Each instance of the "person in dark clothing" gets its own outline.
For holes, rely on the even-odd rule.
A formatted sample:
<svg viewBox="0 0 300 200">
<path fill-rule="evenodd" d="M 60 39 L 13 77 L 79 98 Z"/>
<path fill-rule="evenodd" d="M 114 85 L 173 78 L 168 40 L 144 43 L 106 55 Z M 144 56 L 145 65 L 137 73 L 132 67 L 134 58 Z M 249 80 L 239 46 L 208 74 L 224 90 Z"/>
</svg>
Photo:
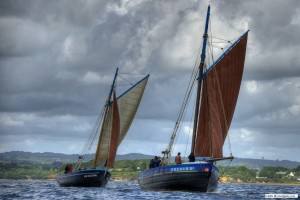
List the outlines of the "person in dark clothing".
<svg viewBox="0 0 300 200">
<path fill-rule="evenodd" d="M 153 166 L 154 159 L 151 159 L 149 166 L 150 169 L 154 167 Z"/>
<path fill-rule="evenodd" d="M 70 169 L 70 165 L 68 163 L 65 168 L 65 169 L 64 173 L 67 174 L 65 173 L 69 173 Z"/>
<path fill-rule="evenodd" d="M 188 157 L 190 163 L 191 162 L 195 162 L 195 157 L 192 151 Z"/>
<path fill-rule="evenodd" d="M 160 166 L 159 165 L 159 161 L 157 156 L 156 155 L 153 161 L 153 168 L 156 167 Z"/>
<path fill-rule="evenodd" d="M 158 163 L 160 167 L 162 164 L 161 158 L 159 156 L 158 159 Z"/>
</svg>

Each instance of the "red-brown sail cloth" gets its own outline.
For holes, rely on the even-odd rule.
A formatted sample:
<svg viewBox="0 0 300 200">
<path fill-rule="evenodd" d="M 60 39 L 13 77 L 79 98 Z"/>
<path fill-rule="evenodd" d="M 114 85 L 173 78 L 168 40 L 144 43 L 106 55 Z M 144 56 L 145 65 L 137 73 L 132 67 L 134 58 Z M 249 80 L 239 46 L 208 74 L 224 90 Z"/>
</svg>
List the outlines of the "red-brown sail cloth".
<svg viewBox="0 0 300 200">
<path fill-rule="evenodd" d="M 214 67 L 206 76 L 205 80 L 203 82 L 202 96 L 199 121 L 195 141 L 195 147 L 194 152 L 195 156 L 219 158 L 223 157 L 222 148 L 225 140 L 232 120 L 238 97 L 243 73 L 248 35 L 246 34 Z"/>
<path fill-rule="evenodd" d="M 111 134 L 110 145 L 107 163 L 106 167 L 111 168 L 115 167 L 114 166 L 115 160 L 118 144 L 119 137 L 120 131 L 120 117 L 119 112 L 118 105 L 115 92 L 114 91 L 113 100 L 113 105 L 112 124 L 112 129 Z"/>
</svg>

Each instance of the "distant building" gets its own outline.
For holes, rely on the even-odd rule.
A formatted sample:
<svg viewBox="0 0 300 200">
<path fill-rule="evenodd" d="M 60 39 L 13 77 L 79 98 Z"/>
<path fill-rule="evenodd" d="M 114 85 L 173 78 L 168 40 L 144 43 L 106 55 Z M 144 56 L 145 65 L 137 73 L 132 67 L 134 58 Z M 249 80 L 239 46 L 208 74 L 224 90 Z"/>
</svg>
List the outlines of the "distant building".
<svg viewBox="0 0 300 200">
<path fill-rule="evenodd" d="M 267 177 L 260 177 L 256 176 L 256 179 L 267 179 Z"/>
<path fill-rule="evenodd" d="M 286 176 L 290 178 L 295 178 L 295 172 L 291 172 Z"/>
</svg>

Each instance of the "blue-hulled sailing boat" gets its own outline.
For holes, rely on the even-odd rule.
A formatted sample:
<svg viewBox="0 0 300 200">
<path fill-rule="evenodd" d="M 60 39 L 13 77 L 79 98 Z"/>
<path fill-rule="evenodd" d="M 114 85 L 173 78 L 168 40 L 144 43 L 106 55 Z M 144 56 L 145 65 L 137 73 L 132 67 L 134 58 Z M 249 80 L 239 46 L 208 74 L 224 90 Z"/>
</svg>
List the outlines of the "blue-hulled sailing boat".
<svg viewBox="0 0 300 200">
<path fill-rule="evenodd" d="M 60 186 L 70 186 L 93 187 L 105 187 L 112 174 L 108 170 L 108 168 L 113 168 L 118 147 L 126 135 L 136 113 L 144 92 L 149 76 L 149 74 L 143 78 L 118 97 L 116 97 L 116 85 L 118 74 L 118 70 L 117 68 L 108 97 L 92 134 L 83 151 L 83 155 L 80 156 L 74 171 L 72 172 L 57 175 L 56 179 Z M 96 134 L 100 129 L 100 133 L 93 165 L 88 169 L 81 169 L 81 165 L 87 152 L 90 150 Z"/>
<path fill-rule="evenodd" d="M 215 163 L 217 160 L 233 159 L 233 155 L 224 158 L 222 148 L 225 140 L 232 120 L 239 93 L 243 73 L 246 51 L 248 31 L 242 35 L 210 66 L 205 65 L 206 51 L 208 36 L 208 27 L 210 15 L 210 6 L 208 6 L 201 57 L 199 65 L 194 71 L 177 121 L 169 144 L 166 150 L 162 152 L 164 156 L 162 160 L 163 165 L 143 171 L 139 174 L 138 179 L 139 184 L 142 189 L 153 190 L 177 190 L 206 192 L 216 190 L 218 182 L 219 172 L 218 168 Z M 197 90 L 194 117 L 193 135 L 191 145 L 191 151 L 196 157 L 196 161 L 179 164 L 169 164 L 169 160 L 173 147 L 174 140 L 176 137 L 177 131 L 186 108 L 194 84 L 197 84 Z"/>
</svg>

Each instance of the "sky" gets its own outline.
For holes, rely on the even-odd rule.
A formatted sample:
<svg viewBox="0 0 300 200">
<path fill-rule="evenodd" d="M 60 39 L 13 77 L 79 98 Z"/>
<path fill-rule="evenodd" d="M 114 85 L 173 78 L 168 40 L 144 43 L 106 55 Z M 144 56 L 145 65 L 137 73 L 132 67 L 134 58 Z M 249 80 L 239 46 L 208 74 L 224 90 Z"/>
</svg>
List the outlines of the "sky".
<svg viewBox="0 0 300 200">
<path fill-rule="evenodd" d="M 70 154 L 81 153 L 107 97 L 117 66 L 122 73 L 151 74 L 137 114 L 127 135 L 118 149 L 118 154 L 135 153 L 158 155 L 166 148 L 170 139 L 199 50 L 201 46 L 207 7 L 211 5 L 210 35 L 232 41 L 249 29 L 248 43 L 244 72 L 237 105 L 229 133 L 230 144 L 226 141 L 223 149 L 225 155 L 229 155 L 230 149 L 235 157 L 245 158 L 291 160 L 300 161 L 300 38 L 300 0 L 253 0 L 249 1 L 229 0 L 220 1 L 206 0 L 161 0 L 122 0 L 118 1 L 84 0 L 45 1 L 35 0 L 1 0 L 0 6 L 0 152 L 15 151 L 44 152 L 56 152 Z M 191 135 L 191 118 L 188 110 L 173 152 L 175 155 L 179 150 L 184 157 L 189 154 Z M 128 80 L 135 81 L 143 76 L 124 76 L 118 84 L 117 91 L 127 90 Z M 215 58 L 223 52 L 216 48 Z"/>
</svg>

